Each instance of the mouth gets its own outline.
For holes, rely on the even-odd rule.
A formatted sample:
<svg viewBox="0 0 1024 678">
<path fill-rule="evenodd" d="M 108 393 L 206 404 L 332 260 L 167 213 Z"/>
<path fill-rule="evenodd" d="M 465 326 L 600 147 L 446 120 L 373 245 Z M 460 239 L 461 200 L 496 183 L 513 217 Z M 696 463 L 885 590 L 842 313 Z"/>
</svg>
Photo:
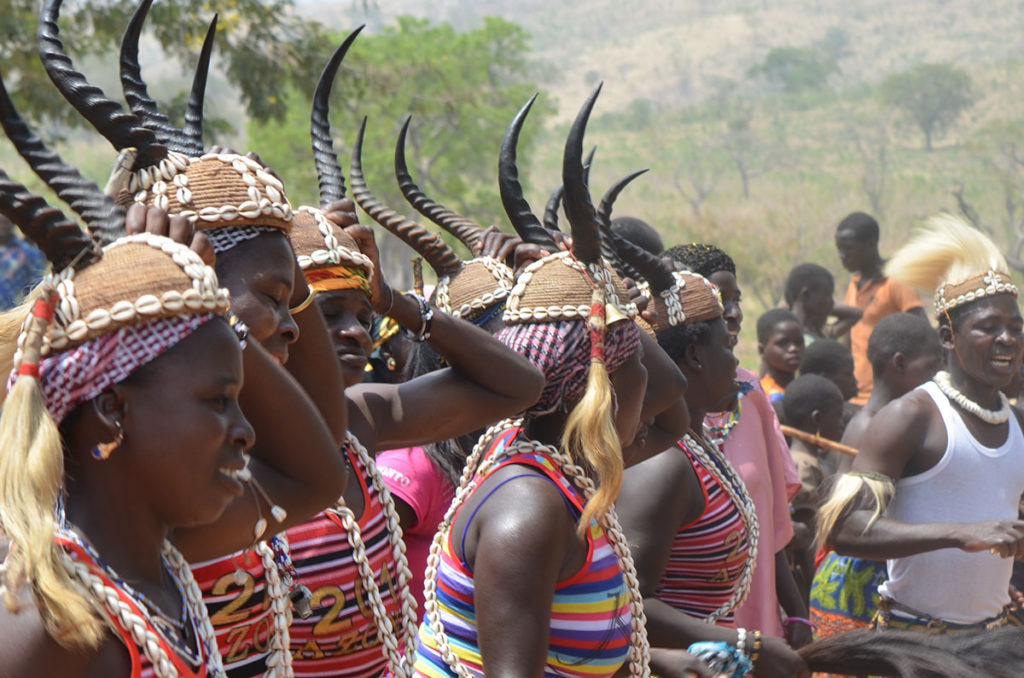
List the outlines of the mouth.
<svg viewBox="0 0 1024 678">
<path fill-rule="evenodd" d="M 995 356 L 990 359 L 990 363 L 995 370 L 1001 372 L 1007 372 L 1011 371 L 1013 361 L 1013 357 Z"/>
<path fill-rule="evenodd" d="M 268 352 L 273 360 L 280 366 L 282 366 L 287 362 L 289 355 L 288 349 L 268 349 Z"/>
<path fill-rule="evenodd" d="M 248 463 L 249 459 L 247 455 L 240 453 L 232 456 L 229 460 L 222 464 L 217 469 L 217 478 L 233 496 L 240 496 L 244 491 L 244 484 L 252 479 L 252 474 L 248 467 Z"/>
<path fill-rule="evenodd" d="M 357 370 L 361 370 L 366 366 L 368 359 L 364 353 L 358 349 L 344 348 L 336 351 L 336 355 L 339 362 L 342 366 L 351 368 Z"/>
</svg>

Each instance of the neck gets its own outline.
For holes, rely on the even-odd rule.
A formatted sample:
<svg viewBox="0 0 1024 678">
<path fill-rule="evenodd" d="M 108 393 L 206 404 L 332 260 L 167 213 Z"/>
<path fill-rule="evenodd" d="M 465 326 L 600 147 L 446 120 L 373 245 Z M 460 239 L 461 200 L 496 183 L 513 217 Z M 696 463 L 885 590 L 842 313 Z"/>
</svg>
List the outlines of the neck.
<svg viewBox="0 0 1024 678">
<path fill-rule="evenodd" d="M 794 437 L 790 445 L 790 451 L 802 451 L 817 457 L 821 455 L 823 451 L 819 447 Z M 820 435 L 811 430 L 804 427 L 799 427 L 800 430 L 812 435 Z"/>
<path fill-rule="evenodd" d="M 79 473 L 72 467 L 67 474 L 65 509 L 67 520 L 87 538 L 106 562 L 126 581 L 152 583 L 162 587 L 164 574 L 160 556 L 164 540 L 168 537 L 169 529 L 150 512 L 141 508 L 146 504 L 141 501 L 133 501 L 108 483 L 88 482 L 96 479 L 97 474 Z M 125 511 L 127 505 L 134 505 L 137 510 Z"/>
<path fill-rule="evenodd" d="M 697 407 L 690 406 L 688 401 L 688 409 L 690 416 L 690 430 L 695 433 L 703 435 L 704 427 L 704 421 L 707 411 L 706 409 Z"/>
<path fill-rule="evenodd" d="M 863 280 L 869 280 L 881 276 L 884 262 L 880 255 L 876 253 L 874 259 L 857 272 Z"/>
<path fill-rule="evenodd" d="M 767 374 L 773 378 L 778 385 L 784 388 L 791 382 L 794 380 L 794 373 L 782 371 L 775 368 L 768 364 L 763 362 L 762 365 L 762 374 Z"/>
<path fill-rule="evenodd" d="M 875 378 L 871 394 L 863 409 L 872 415 L 876 413 L 888 403 L 906 393 L 894 393 L 882 379 Z"/>
<path fill-rule="evenodd" d="M 524 433 L 530 438 L 539 442 L 559 448 L 561 444 L 561 437 L 564 430 L 567 414 L 560 412 L 556 412 L 544 416 L 528 419 L 524 426 Z"/>
<path fill-rule="evenodd" d="M 984 409 L 997 410 L 1001 407 L 1000 388 L 993 386 L 971 376 L 964 369 L 954 355 L 948 366 L 952 385 L 969 399 Z"/>
</svg>

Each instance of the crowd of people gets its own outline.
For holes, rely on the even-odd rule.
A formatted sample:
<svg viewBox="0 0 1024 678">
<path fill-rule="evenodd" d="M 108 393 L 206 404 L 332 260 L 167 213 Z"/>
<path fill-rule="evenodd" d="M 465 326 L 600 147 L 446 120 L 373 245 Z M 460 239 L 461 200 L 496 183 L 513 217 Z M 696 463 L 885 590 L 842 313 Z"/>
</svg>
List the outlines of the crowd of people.
<svg viewBox="0 0 1024 678">
<path fill-rule="evenodd" d="M 215 21 L 203 44 L 182 128 L 176 128 L 148 92 L 139 64 L 139 38 L 152 0 L 143 0 L 125 32 L 119 59 L 125 108 L 87 80 L 66 55 L 58 27 L 61 0 L 44 0 L 38 25 L 39 55 L 57 91 L 114 147 L 105 190 L 84 177 L 31 131 L 0 84 L 0 125 L 29 166 L 71 211 L 57 209 L 0 170 L 0 225 L 16 225 L 25 241 L 0 230 L 9 310 L 0 315 L 0 366 L 8 376 L 0 418 L 0 540 L 3 553 L 0 676 L 271 677 L 617 676 L 804 678 L 816 675 L 1017 676 L 1024 674 L 1024 639 L 1013 581 L 1015 561 L 1024 559 L 1024 414 L 1013 405 L 1022 388 L 1024 321 L 1006 261 L 988 237 L 948 214 L 931 219 L 887 261 L 879 252 L 879 224 L 863 212 L 838 220 L 835 247 L 852 278 L 841 305 L 829 270 L 813 262 L 792 268 L 781 305 L 757 318 L 758 373 L 740 366 L 734 352 L 744 320 L 737 267 L 711 233 L 667 248 L 658 231 L 636 217 L 612 217 L 615 199 L 640 172 L 616 182 L 594 207 L 583 139 L 600 87 L 585 101 L 565 140 L 561 184 L 538 219 L 519 184 L 517 145 L 536 95 L 513 116 L 498 153 L 498 187 L 511 230 L 482 226 L 427 197 L 407 168 L 407 119 L 395 145 L 395 177 L 413 209 L 467 247 L 465 260 L 434 230 L 381 202 L 367 185 L 361 161 L 365 121 L 354 131 L 347 174 L 334 148 L 329 101 L 340 64 L 358 43 L 356 30 L 329 56 L 310 103 L 311 150 L 320 192 L 318 205 L 292 207 L 280 178 L 255 153 L 203 146 L 202 113 Z M 436 273 L 436 286 L 397 291 L 385 279 L 372 227 L 356 217 L 356 203 L 375 224 L 405 241 Z M 35 266 L 30 242 L 46 257 L 49 273 Z M 934 295 L 933 329 L 921 296 Z"/>
</svg>

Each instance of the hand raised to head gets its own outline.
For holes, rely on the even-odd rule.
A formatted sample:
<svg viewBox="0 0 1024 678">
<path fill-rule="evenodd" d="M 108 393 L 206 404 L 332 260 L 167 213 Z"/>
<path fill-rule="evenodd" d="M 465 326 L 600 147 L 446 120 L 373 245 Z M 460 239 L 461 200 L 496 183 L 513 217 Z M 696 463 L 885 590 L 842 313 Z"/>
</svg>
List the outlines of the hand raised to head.
<svg viewBox="0 0 1024 678">
<path fill-rule="evenodd" d="M 170 215 L 164 210 L 139 204 L 134 204 L 127 210 L 125 222 L 126 234 L 150 233 L 167 237 L 190 248 L 200 256 L 205 264 L 212 266 L 215 262 L 215 254 L 210 240 L 204 233 L 195 231 L 190 221 L 185 217 L 178 215 Z"/>
</svg>

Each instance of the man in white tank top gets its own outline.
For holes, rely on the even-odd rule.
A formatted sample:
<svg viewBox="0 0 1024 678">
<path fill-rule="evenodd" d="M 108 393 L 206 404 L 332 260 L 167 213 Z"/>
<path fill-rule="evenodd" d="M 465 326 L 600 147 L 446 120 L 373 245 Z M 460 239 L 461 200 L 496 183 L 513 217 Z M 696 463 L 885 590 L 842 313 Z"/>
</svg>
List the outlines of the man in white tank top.
<svg viewBox="0 0 1024 678">
<path fill-rule="evenodd" d="M 1012 409 L 1002 392 L 1020 367 L 1024 346 L 1024 321 L 1017 306 L 1017 289 L 1011 282 L 1002 256 L 990 239 L 951 216 L 933 218 L 888 264 L 887 274 L 915 287 L 936 289 L 935 308 L 948 371 L 883 408 L 875 418 L 849 473 L 839 478 L 832 496 L 819 513 L 819 534 L 841 554 L 887 561 L 889 580 L 880 586 L 881 601 L 878 625 L 884 628 L 923 628 L 940 632 L 1004 624 L 1013 558 L 1024 559 L 1024 521 L 1018 520 L 1018 502 L 1024 490 L 1024 439 L 1021 413 Z"/>
</svg>

